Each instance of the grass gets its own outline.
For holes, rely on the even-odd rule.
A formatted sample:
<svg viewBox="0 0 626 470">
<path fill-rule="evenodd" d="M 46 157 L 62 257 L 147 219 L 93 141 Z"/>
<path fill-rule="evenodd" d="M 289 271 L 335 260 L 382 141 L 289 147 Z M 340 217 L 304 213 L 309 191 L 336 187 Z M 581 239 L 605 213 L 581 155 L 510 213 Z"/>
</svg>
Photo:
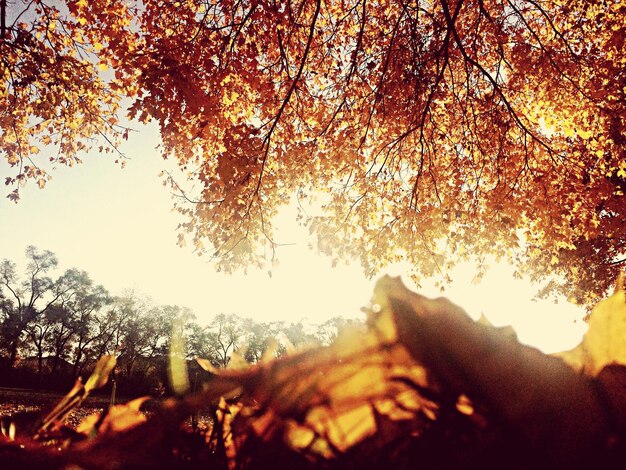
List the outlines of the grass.
<svg viewBox="0 0 626 470">
<path fill-rule="evenodd" d="M 61 393 L 56 392 L 11 388 L 0 388 L 0 416 L 11 416 L 17 413 L 36 411 L 44 411 L 60 400 L 64 395 Z M 90 396 L 78 407 L 71 412 L 66 423 L 71 427 L 75 427 L 87 416 L 101 411 L 109 405 L 110 397 L 106 396 Z"/>
<path fill-rule="evenodd" d="M 6 388 L 0 387 L 0 417 L 9 417 L 19 413 L 45 411 L 52 407 L 63 398 L 64 394 L 56 392 L 14 388 Z M 65 423 L 65 424 L 75 429 L 85 417 L 101 412 L 110 405 L 110 395 L 90 395 L 80 406 L 72 410 Z M 197 425 L 199 430 L 205 431 L 209 428 L 212 421 L 208 409 L 196 415 Z M 154 404 L 149 402 L 142 410 L 146 415 L 150 415 Z M 127 399 L 119 396 L 115 403 L 125 403 Z M 192 420 L 190 416 L 184 421 L 187 426 L 192 426 Z"/>
</svg>

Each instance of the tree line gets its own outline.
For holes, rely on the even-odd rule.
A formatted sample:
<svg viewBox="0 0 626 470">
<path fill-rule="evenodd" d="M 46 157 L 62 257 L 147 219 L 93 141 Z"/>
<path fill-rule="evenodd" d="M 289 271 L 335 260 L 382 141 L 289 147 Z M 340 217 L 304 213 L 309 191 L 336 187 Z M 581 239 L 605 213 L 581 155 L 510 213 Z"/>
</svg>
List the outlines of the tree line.
<svg viewBox="0 0 626 470">
<path fill-rule="evenodd" d="M 4 258 L 0 264 L 0 385 L 33 385 L 45 387 L 63 386 L 85 373 L 101 355 L 110 354 L 117 356 L 116 381 L 130 391 L 164 392 L 167 388 L 167 356 L 174 334 L 184 339 L 186 359 L 191 360 L 196 357 L 207 359 L 216 367 L 227 367 L 235 350 L 246 361 L 254 363 L 260 360 L 271 346 L 271 354 L 280 355 L 291 346 L 330 343 L 341 328 L 352 321 L 336 317 L 316 326 L 306 325 L 302 322 L 261 322 L 235 314 L 218 313 L 207 325 L 200 324 L 191 309 L 176 305 L 155 305 L 148 299 L 130 290 L 116 296 L 92 280 L 87 272 L 74 268 L 57 275 L 58 259 L 53 252 L 30 246 L 26 249 L 27 266 L 21 273 L 15 262 Z"/>
</svg>

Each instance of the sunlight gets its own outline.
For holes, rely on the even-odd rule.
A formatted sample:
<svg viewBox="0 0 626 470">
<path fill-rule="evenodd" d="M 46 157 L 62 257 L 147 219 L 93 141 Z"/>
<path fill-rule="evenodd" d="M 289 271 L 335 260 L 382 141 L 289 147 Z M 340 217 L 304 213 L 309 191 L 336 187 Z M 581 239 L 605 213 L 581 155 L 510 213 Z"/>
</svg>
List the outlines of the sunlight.
<svg viewBox="0 0 626 470">
<path fill-rule="evenodd" d="M 360 308 L 369 302 L 376 279 L 366 279 L 357 263 L 332 267 L 331 260 L 307 246 L 312 241 L 306 229 L 295 222 L 295 207 L 284 208 L 276 218 L 276 240 L 287 245 L 278 247 L 278 265 L 270 272 L 257 270 L 229 275 L 216 272 L 209 261 L 175 245 L 175 228 L 179 217 L 166 210 L 170 199 L 155 177 L 159 168 L 150 161 L 131 161 L 125 170 L 119 170 L 106 162 L 92 160 L 72 170 L 72 175 L 57 174 L 45 192 L 34 191 L 19 204 L 19 211 L 7 201 L 3 203 L 3 221 L 20 230 L 4 231 L 0 238 L 0 258 L 10 258 L 23 267 L 23 251 L 28 243 L 57 253 L 62 270 L 73 266 L 86 270 L 94 280 L 117 295 L 129 288 L 148 295 L 157 303 L 187 306 L 193 310 L 201 323 L 208 323 L 218 313 L 234 313 L 261 321 L 304 321 L 308 323 L 321 323 L 333 317 L 362 318 Z M 446 296 L 461 306 L 475 319 L 484 314 L 496 326 L 513 325 L 521 341 L 547 352 L 566 350 L 576 345 L 586 329 L 582 310 L 566 302 L 531 301 L 537 290 L 527 282 L 513 279 L 513 268 L 495 264 L 480 283 L 473 285 L 474 270 L 471 265 L 462 265 L 451 273 L 455 283 L 443 293 L 427 280 L 418 290 L 405 275 L 405 285 L 430 297 Z M 379 274 L 403 275 L 409 272 L 409 266 L 395 266 Z M 58 216 L 71 203 L 74 217 L 61 221 Z"/>
<path fill-rule="evenodd" d="M 365 279 L 357 262 L 332 268 L 330 259 L 306 248 L 307 241 L 313 244 L 314 240 L 309 237 L 307 230 L 295 223 L 296 204 L 288 208 L 283 209 L 276 218 L 278 241 L 295 244 L 280 248 L 279 255 L 281 262 L 273 275 L 282 294 L 280 300 L 276 300 L 275 294 L 270 297 L 288 312 L 294 305 L 309 306 L 307 317 L 314 322 L 322 322 L 332 316 L 332 311 L 347 314 L 354 312 L 369 299 L 377 278 L 385 274 L 402 276 L 404 283 L 413 290 L 429 297 L 445 296 L 465 309 L 472 318 L 478 319 L 483 313 L 494 326 L 513 326 L 520 341 L 548 353 L 570 349 L 578 344 L 588 325 L 583 321 L 585 311 L 561 298 L 558 304 L 548 300 L 533 300 L 539 288 L 526 281 L 513 278 L 514 268 L 503 263 L 491 262 L 486 274 L 480 282 L 474 282 L 476 268 L 470 263 L 461 264 L 449 274 L 454 283 L 442 293 L 432 280 L 424 280 L 418 289 L 408 276 L 411 267 L 403 263 L 382 270 L 376 278 L 369 280 Z"/>
<path fill-rule="evenodd" d="M 14 229 L 0 232 L 0 259 L 9 258 L 23 268 L 24 250 L 28 244 L 53 251 L 59 258 L 60 270 L 75 267 L 88 272 L 93 279 L 116 295 L 129 288 L 150 296 L 155 303 L 187 306 L 193 310 L 201 323 L 207 324 L 218 313 L 234 313 L 261 321 L 304 321 L 308 323 L 321 323 L 333 317 L 363 318 L 360 308 L 369 302 L 376 279 L 366 279 L 357 263 L 333 267 L 330 259 L 308 247 L 316 241 L 295 221 L 296 205 L 284 208 L 275 219 L 275 241 L 284 245 L 277 248 L 278 265 L 270 271 L 250 269 L 247 275 L 216 273 L 208 258 L 195 255 L 189 248 L 176 247 L 176 228 L 182 217 L 170 211 L 171 200 L 157 176 L 164 167 L 175 172 L 174 164 L 145 155 L 146 144 L 156 140 L 156 131 L 148 128 L 142 132 L 142 139 L 129 140 L 129 154 L 136 155 L 123 170 L 104 158 L 89 158 L 75 168 L 58 170 L 44 192 L 27 185 L 23 199 L 18 206 L 5 199 L 0 204 L 3 224 Z M 475 319 L 484 313 L 495 326 L 513 325 L 521 341 L 549 352 L 569 349 L 577 344 L 586 329 L 582 310 L 566 302 L 531 301 L 537 289 L 526 282 L 513 279 L 512 268 L 495 264 L 479 285 L 473 284 L 474 270 L 471 265 L 459 266 L 451 275 L 455 283 L 442 294 L 433 284 L 425 281 L 418 292 L 431 297 L 444 295 L 461 306 Z M 395 266 L 379 274 L 403 275 L 409 272 L 409 266 Z M 408 287 L 418 291 L 407 277 L 403 276 Z M 70 216 L 62 216 L 71 207 Z"/>
<path fill-rule="evenodd" d="M 477 319 L 483 314 L 493 325 L 498 327 L 510 325 L 514 328 L 521 342 L 536 347 L 546 353 L 562 351 L 572 348 L 578 344 L 588 327 L 583 320 L 585 313 L 582 309 L 563 300 L 557 303 L 547 300 L 532 300 L 537 292 L 537 287 L 524 280 L 513 279 L 513 267 L 500 263 L 492 263 L 483 279 L 478 283 L 473 283 L 475 270 L 471 264 L 460 265 L 451 274 L 454 283 L 442 294 L 433 286 L 425 286 L 420 292 L 433 298 L 442 295 L 464 308 L 472 318 Z M 409 281 L 405 281 L 410 287 L 415 288 Z"/>
<path fill-rule="evenodd" d="M 533 300 L 538 288 L 523 280 L 513 279 L 513 267 L 493 262 L 481 282 L 474 283 L 475 269 L 470 263 L 459 265 L 451 274 L 454 283 L 442 293 L 431 281 L 425 280 L 419 290 L 408 277 L 410 265 L 399 265 L 383 270 L 379 274 L 401 275 L 405 284 L 413 290 L 430 297 L 445 296 L 465 309 L 472 318 L 477 319 L 483 314 L 496 326 L 512 325 L 520 341 L 546 352 L 555 352 L 570 349 L 578 344 L 587 327 L 583 319 L 585 312 L 580 308 L 563 300 L 558 303 L 546 300 Z M 305 315 L 313 322 L 321 322 L 336 314 L 352 314 L 369 299 L 376 279 L 366 280 L 357 263 L 332 267 L 329 259 L 306 248 L 307 232 L 294 221 L 296 206 L 283 210 L 275 220 L 278 226 L 279 239 L 284 242 L 297 242 L 292 246 L 282 247 L 279 252 L 280 264 L 273 274 L 276 283 L 270 297 L 277 317 L 297 312 L 309 312 Z M 259 288 L 258 299 L 267 298 Z"/>
</svg>

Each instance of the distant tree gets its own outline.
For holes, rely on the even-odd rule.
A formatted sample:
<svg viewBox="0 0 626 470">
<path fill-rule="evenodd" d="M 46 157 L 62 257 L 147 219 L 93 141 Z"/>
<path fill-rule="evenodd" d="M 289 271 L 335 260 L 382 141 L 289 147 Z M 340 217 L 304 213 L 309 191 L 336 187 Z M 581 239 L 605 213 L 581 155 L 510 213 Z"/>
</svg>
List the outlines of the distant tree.
<svg viewBox="0 0 626 470">
<path fill-rule="evenodd" d="M 231 356 L 234 351 L 245 344 L 246 339 L 245 320 L 235 314 L 219 314 L 213 319 L 209 325 L 203 327 L 196 324 L 191 325 L 188 339 L 189 351 L 191 355 L 209 360 L 216 367 L 226 367 L 230 361 Z"/>
<path fill-rule="evenodd" d="M 55 303 L 75 287 L 75 281 L 69 272 L 54 280 L 46 274 L 56 268 L 58 263 L 56 256 L 51 251 L 41 251 L 30 245 L 26 250 L 28 262 L 24 277 L 20 279 L 15 263 L 6 259 L 0 262 L 0 289 L 3 293 L 1 317 L 0 333 L 3 349 L 7 350 L 10 366 L 14 365 L 19 349 L 28 332 L 33 345 L 41 357 L 43 341 L 48 330 L 44 327 L 39 328 L 35 327 L 38 323 Z"/>
<path fill-rule="evenodd" d="M 115 299 L 115 307 L 117 311 L 118 327 L 116 334 L 116 341 L 119 352 L 118 368 L 122 370 L 127 378 L 132 377 L 136 363 L 141 358 L 154 355 L 159 345 L 154 341 L 155 337 L 154 331 L 161 328 L 161 325 L 153 325 L 147 315 L 151 307 L 146 299 L 141 299 L 133 292 L 128 292 Z"/>
<path fill-rule="evenodd" d="M 195 321 L 195 315 L 188 308 L 175 305 L 164 305 L 151 308 L 147 314 L 147 318 L 150 324 L 150 327 L 147 332 L 150 346 L 150 356 L 161 355 L 166 355 L 169 351 L 172 334 L 177 334 L 184 338 L 191 334 L 192 326 Z"/>
<path fill-rule="evenodd" d="M 25 336 L 24 345 L 23 349 L 28 352 L 34 351 L 37 358 L 37 373 L 38 381 L 40 381 L 42 372 L 43 363 L 43 359 L 49 334 L 52 328 L 52 324 L 48 320 L 49 313 L 53 311 L 53 306 L 50 306 L 37 320 L 30 323 L 24 328 Z"/>
<path fill-rule="evenodd" d="M 200 358 L 210 360 L 215 367 L 219 365 L 216 359 L 215 346 L 212 342 L 213 337 L 211 332 L 207 326 L 203 326 L 194 322 L 190 326 L 186 339 L 187 351 L 187 355 L 189 359 Z"/>
<path fill-rule="evenodd" d="M 269 346 L 273 343 L 279 344 L 281 338 L 280 323 L 276 322 L 258 322 L 248 318 L 244 320 L 243 327 L 246 334 L 246 344 L 244 356 L 245 360 L 251 363 L 257 363 L 267 351 Z"/>
<path fill-rule="evenodd" d="M 86 272 L 79 272 L 79 283 L 70 298 L 63 303 L 63 311 L 65 315 L 55 333 L 61 333 L 64 324 L 68 324 L 73 331 L 71 344 L 74 351 L 71 361 L 74 367 L 73 374 L 76 378 L 81 372 L 86 362 L 97 358 L 90 355 L 90 347 L 100 334 L 94 327 L 98 316 L 103 308 L 111 302 L 111 298 L 107 290 L 102 285 L 95 285 Z M 59 348 L 54 350 L 59 353 Z M 61 334 L 58 339 L 62 339 Z"/>
<path fill-rule="evenodd" d="M 102 286 L 95 286 L 86 272 L 74 268 L 66 271 L 56 282 L 63 286 L 61 293 L 54 303 L 35 321 L 28 325 L 25 330 L 29 347 L 35 350 L 38 361 L 37 373 L 41 378 L 42 362 L 45 353 L 49 353 L 52 359 L 52 372 L 56 371 L 61 358 L 69 358 L 74 364 L 75 371 L 80 366 L 85 347 L 93 338 L 91 327 L 92 319 L 96 312 L 108 300 L 108 294 Z M 71 347 L 74 347 L 74 354 L 71 353 Z"/>
<path fill-rule="evenodd" d="M 303 347 L 307 346 L 318 345 L 321 343 L 320 339 L 316 334 L 315 327 L 306 325 L 301 321 L 296 322 L 284 323 L 280 323 L 280 330 L 288 341 L 290 346 L 296 347 Z"/>
<path fill-rule="evenodd" d="M 336 316 L 319 325 L 317 325 L 315 333 L 316 338 L 324 345 L 329 345 L 334 341 L 344 328 L 347 328 L 348 326 L 363 325 L 363 322 L 355 319 L 348 319 Z"/>
<path fill-rule="evenodd" d="M 75 320 L 66 314 L 62 304 L 55 304 L 49 310 L 46 315 L 46 322 L 52 325 L 52 330 L 48 337 L 47 346 L 47 350 L 53 359 L 51 371 L 53 375 L 57 370 L 61 360 L 71 361 L 71 346 L 75 331 Z"/>
</svg>

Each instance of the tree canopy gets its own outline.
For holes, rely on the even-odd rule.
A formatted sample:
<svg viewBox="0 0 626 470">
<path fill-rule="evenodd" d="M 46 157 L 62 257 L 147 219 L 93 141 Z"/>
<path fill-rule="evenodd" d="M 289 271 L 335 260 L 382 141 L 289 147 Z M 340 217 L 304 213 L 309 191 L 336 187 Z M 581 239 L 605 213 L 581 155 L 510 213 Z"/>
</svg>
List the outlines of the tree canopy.
<svg viewBox="0 0 626 470">
<path fill-rule="evenodd" d="M 450 268 L 463 260 L 504 257 L 516 265 L 519 274 L 548 281 L 546 292 L 563 293 L 587 305 L 606 290 L 626 261 L 626 150 L 626 55 L 626 3 L 606 0 L 376 0 L 269 0 L 17 1 L 12 5 L 2 0 L 0 141 L 2 152 L 15 171 L 6 181 L 17 199 L 19 183 L 29 178 L 45 185 L 40 149 L 56 144 L 55 162 L 73 164 L 90 145 L 115 152 L 116 140 L 128 136 L 121 111 L 128 104 L 128 117 L 144 122 L 155 120 L 160 127 L 163 157 L 175 158 L 196 184 L 196 191 L 182 191 L 180 182 L 171 181 L 180 196 L 174 203 L 187 220 L 181 225 L 181 238 L 190 238 L 197 250 L 214 255 L 223 269 L 272 262 L 276 246 L 270 219 L 293 198 L 318 198 L 321 214 L 300 213 L 301 220 L 318 239 L 318 249 L 337 260 L 358 258 L 368 275 L 400 259 L 414 265 L 416 278 L 435 275 L 445 281 Z"/>
</svg>

